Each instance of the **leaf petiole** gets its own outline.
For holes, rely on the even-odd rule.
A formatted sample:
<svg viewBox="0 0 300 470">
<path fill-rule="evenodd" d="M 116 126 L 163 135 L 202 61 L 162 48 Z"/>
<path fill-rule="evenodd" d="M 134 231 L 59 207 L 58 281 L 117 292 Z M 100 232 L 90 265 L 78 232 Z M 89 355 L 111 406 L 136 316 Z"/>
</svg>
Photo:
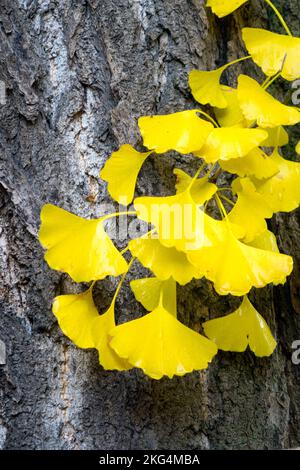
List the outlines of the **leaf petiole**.
<svg viewBox="0 0 300 470">
<path fill-rule="evenodd" d="M 272 0 L 265 0 L 265 1 L 273 10 L 277 16 L 279 20 L 283 26 L 285 30 L 289 36 L 292 36 L 291 30 L 289 28 L 283 17 L 279 11 L 271 1 Z"/>
</svg>

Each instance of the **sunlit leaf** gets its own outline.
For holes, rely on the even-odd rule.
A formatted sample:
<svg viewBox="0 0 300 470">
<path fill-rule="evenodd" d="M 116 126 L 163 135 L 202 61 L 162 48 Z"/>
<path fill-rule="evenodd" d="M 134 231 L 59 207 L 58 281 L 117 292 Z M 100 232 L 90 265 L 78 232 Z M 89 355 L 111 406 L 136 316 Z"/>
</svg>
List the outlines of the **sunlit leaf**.
<svg viewBox="0 0 300 470">
<path fill-rule="evenodd" d="M 279 253 L 279 249 L 277 244 L 276 237 L 273 232 L 269 231 L 271 230 L 267 230 L 265 231 L 250 242 L 248 242 L 248 245 L 265 250 L 267 250 Z"/>
<path fill-rule="evenodd" d="M 109 330 L 115 326 L 114 311 L 114 300 L 106 313 L 99 315 L 93 300 L 91 288 L 81 294 L 63 295 L 56 297 L 53 304 L 53 312 L 57 319 L 62 332 L 76 344 L 79 348 L 97 348 L 99 352 L 99 359 L 100 363 L 104 368 L 109 369 L 126 370 L 132 367 L 127 362 L 119 358 L 109 346 L 109 342 L 110 338 L 108 334 Z"/>
<path fill-rule="evenodd" d="M 144 278 L 131 281 L 130 285 L 136 299 L 138 301 L 143 305 L 146 310 L 151 311 L 155 309 L 159 305 L 160 299 L 162 302 L 162 304 L 166 310 L 176 317 L 177 313 L 176 284 L 176 282 L 171 278 L 165 281 L 163 281 L 157 278 Z"/>
<path fill-rule="evenodd" d="M 114 245 L 106 233 L 103 227 L 103 218 L 92 220 L 87 220 L 70 213 L 56 206 L 49 204 L 45 204 L 41 212 L 41 226 L 39 234 L 39 239 L 44 248 L 46 248 L 45 259 L 51 268 L 68 273 L 75 282 L 88 282 L 92 280 L 102 279 L 110 275 L 117 276 L 127 271 L 128 266 L 126 261 Z"/>
<path fill-rule="evenodd" d="M 300 77 L 300 38 L 276 33 L 258 28 L 243 28 L 242 33 L 243 39 L 248 50 L 256 64 L 259 65 L 267 76 L 272 76 L 281 71 L 281 76 L 287 80 L 292 81 Z"/>
<path fill-rule="evenodd" d="M 245 156 L 254 149 L 258 147 L 267 138 L 268 134 L 264 130 L 258 129 L 247 129 L 234 127 L 224 128 L 215 128 L 209 135 L 205 144 L 199 152 L 194 152 L 194 154 L 205 159 L 207 163 L 216 162 L 219 160 L 228 160 Z"/>
<path fill-rule="evenodd" d="M 257 192 L 253 183 L 247 178 L 242 179 L 238 178 L 239 186 L 236 191 L 238 196 L 237 202 L 229 214 L 228 217 L 231 222 L 235 224 L 240 224 L 245 230 L 245 235 L 243 240 L 246 244 L 267 230 L 267 224 L 265 219 L 272 217 L 273 213 L 269 205 L 265 201 L 265 199 Z M 236 183 L 237 179 L 233 182 Z"/>
<path fill-rule="evenodd" d="M 182 285 L 186 284 L 194 278 L 202 278 L 202 273 L 190 264 L 185 253 L 176 249 L 176 248 L 163 246 L 158 239 L 149 237 L 148 238 L 142 237 L 129 241 L 129 248 L 133 256 L 138 258 L 141 263 L 146 267 L 151 270 L 158 279 L 165 280 L 169 279 L 171 277 Z"/>
<path fill-rule="evenodd" d="M 215 342 L 219 349 L 226 351 L 244 352 L 248 345 L 257 357 L 271 356 L 277 344 L 271 332 L 269 327 L 261 315 L 257 311 L 250 302 L 247 296 L 245 296 L 240 307 L 234 312 L 226 316 L 208 321 L 203 324 L 204 332 L 211 340 Z"/>
<path fill-rule="evenodd" d="M 94 348 L 94 343 L 92 333 L 92 326 L 93 322 L 99 315 L 93 300 L 92 294 L 92 290 L 90 289 L 80 294 L 60 295 L 54 299 L 52 310 L 57 319 L 62 332 L 80 348 Z"/>
<path fill-rule="evenodd" d="M 293 125 L 300 122 L 300 112 L 295 108 L 282 104 L 266 91 L 253 79 L 244 75 L 240 75 L 238 79 L 238 98 L 243 114 L 247 120 L 255 122 L 262 128 L 271 128 L 283 125 Z"/>
<path fill-rule="evenodd" d="M 222 85 L 221 87 L 225 98 L 227 103 L 227 107 L 223 109 L 215 107 L 214 110 L 218 123 L 223 127 L 234 127 L 232 126 L 241 127 L 247 127 L 248 123 L 243 114 L 241 108 L 240 108 L 236 89 L 228 86 Z"/>
<path fill-rule="evenodd" d="M 272 159 L 262 150 L 258 148 L 253 150 L 247 155 L 241 158 L 233 159 L 226 161 L 221 161 L 220 164 L 223 169 L 231 173 L 237 174 L 241 177 L 248 176 L 254 176 L 259 179 L 271 177 L 278 172 L 278 167 L 274 160 Z"/>
<path fill-rule="evenodd" d="M 180 251 L 186 251 L 200 248 L 204 246 L 211 246 L 223 239 L 226 231 L 226 224 L 222 221 L 216 220 L 204 213 L 194 201 L 189 190 L 187 190 L 174 196 L 162 197 L 141 197 L 136 199 L 134 204 L 138 217 L 143 220 L 154 225 L 157 230 L 160 242 L 166 247 L 174 247 Z M 245 233 L 238 227 L 234 226 L 233 229 L 239 238 Z"/>
<path fill-rule="evenodd" d="M 217 349 L 216 345 L 211 341 L 185 326 L 181 323 L 170 313 L 160 305 L 150 313 L 138 319 L 127 322 L 114 328 L 110 333 L 113 337 L 111 342 L 111 346 L 119 356 L 127 360 L 134 366 L 140 368 L 150 377 L 154 379 L 159 379 L 165 376 L 171 378 L 175 375 L 181 376 L 194 370 L 198 370 L 205 369 L 216 353 Z"/>
<path fill-rule="evenodd" d="M 272 177 L 266 180 L 253 180 L 258 191 L 273 210 L 273 212 L 288 212 L 297 208 L 300 203 L 300 163 L 287 160 L 280 156 L 276 148 L 271 157 L 273 162 L 278 166 L 279 171 Z"/>
<path fill-rule="evenodd" d="M 218 189 L 216 185 L 208 181 L 208 177 L 203 177 L 195 180 L 194 181 L 190 189 L 190 192 L 193 199 L 197 204 L 203 204 L 207 201 L 211 199 Z M 194 179 L 189 175 L 180 169 L 175 168 L 174 173 L 176 176 L 176 192 L 179 193 L 183 192 L 188 189 Z"/>
<path fill-rule="evenodd" d="M 111 337 L 110 332 L 115 326 L 115 314 L 114 310 L 115 306 L 115 299 L 114 299 L 107 311 L 94 320 L 92 327 L 92 332 L 93 336 L 94 346 L 98 351 L 99 355 L 99 363 L 107 370 L 117 370 L 121 371 L 130 369 L 132 367 L 127 361 L 122 358 L 120 358 L 110 346 Z"/>
<path fill-rule="evenodd" d="M 190 153 L 201 148 L 213 126 L 211 123 L 198 117 L 197 110 L 188 110 L 172 114 L 152 116 L 146 116 L 139 118 L 138 124 L 143 138 L 144 144 L 147 148 L 155 150 L 158 153 L 163 153 L 169 150 L 175 150 L 181 153 L 186 154 Z"/>
<path fill-rule="evenodd" d="M 107 161 L 100 173 L 102 179 L 108 182 L 108 191 L 112 198 L 121 204 L 126 205 L 130 204 L 133 200 L 138 174 L 144 162 L 151 152 L 142 153 L 135 150 L 132 146 L 126 144 L 121 146 L 119 150 L 113 153 Z"/>
<path fill-rule="evenodd" d="M 250 242 L 246 243 L 249 245 L 260 249 L 276 252 L 274 253 L 279 253 L 279 249 L 277 243 L 276 237 L 275 236 L 271 231 L 267 230 L 261 234 L 255 238 L 255 239 Z M 274 285 L 283 284 L 285 284 L 286 280 L 286 276 L 284 276 L 276 282 L 273 282 Z"/>
<path fill-rule="evenodd" d="M 221 18 L 233 12 L 242 5 L 246 3 L 249 0 L 207 0 L 206 6 L 211 7 L 212 10 L 214 14 Z"/>
<path fill-rule="evenodd" d="M 247 294 L 252 287 L 261 288 L 270 283 L 280 283 L 284 277 L 291 273 L 293 266 L 293 261 L 291 257 L 284 254 L 276 253 L 255 248 L 247 245 L 237 240 L 233 235 L 229 229 L 226 238 L 222 243 L 213 247 L 204 248 L 198 251 L 193 251 L 187 255 L 190 262 L 204 271 L 206 277 L 213 282 L 216 290 L 220 295 L 225 295 L 229 294 L 240 296 Z"/>
<path fill-rule="evenodd" d="M 288 134 L 285 129 L 281 126 L 278 127 L 270 128 L 271 129 L 265 128 L 265 130 L 268 134 L 268 138 L 261 144 L 265 147 L 279 147 L 284 146 L 289 143 L 289 138 Z"/>
<path fill-rule="evenodd" d="M 191 89 L 192 94 L 196 101 L 204 105 L 209 104 L 216 107 L 221 108 L 226 108 L 227 104 L 226 98 L 221 86 L 220 82 L 221 76 L 223 72 L 227 66 L 226 65 L 214 70 L 210 71 L 192 70 L 189 74 L 189 85 Z"/>
</svg>

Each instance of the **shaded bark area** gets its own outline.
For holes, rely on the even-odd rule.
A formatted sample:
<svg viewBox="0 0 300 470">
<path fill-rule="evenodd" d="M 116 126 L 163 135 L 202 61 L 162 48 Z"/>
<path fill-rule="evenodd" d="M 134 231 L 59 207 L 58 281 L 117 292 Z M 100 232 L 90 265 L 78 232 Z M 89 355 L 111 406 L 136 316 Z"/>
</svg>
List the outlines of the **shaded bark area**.
<svg viewBox="0 0 300 470">
<path fill-rule="evenodd" d="M 212 68 L 243 54 L 240 26 L 270 23 L 278 31 L 278 22 L 262 2 L 253 1 L 234 15 L 219 22 L 204 6 L 203 0 L 43 0 L 0 0 L 0 79 L 6 83 L 6 103 L 0 106 L 0 195 L 1 307 L 0 338 L 6 346 L 6 363 L 0 366 L 0 449 L 246 449 L 295 447 L 300 445 L 300 367 L 291 363 L 292 342 L 300 337 L 300 221 L 299 212 L 278 217 L 272 222 L 282 249 L 294 256 L 295 270 L 286 286 L 253 292 L 250 297 L 270 324 L 279 344 L 272 358 L 258 359 L 248 351 L 244 354 L 220 353 L 207 371 L 169 380 L 152 381 L 136 370 L 124 373 L 106 372 L 99 366 L 96 352 L 78 350 L 62 335 L 51 312 L 51 303 L 54 295 L 77 290 L 66 275 L 51 271 L 43 260 L 43 253 L 37 239 L 40 207 L 48 201 L 83 216 L 92 217 L 101 215 L 101 203 L 109 202 L 105 184 L 99 180 L 98 173 L 110 153 L 123 143 L 142 145 L 136 124 L 138 115 L 173 112 L 196 106 L 188 90 L 187 73 L 194 68 Z M 198 281 L 178 290 L 179 317 L 195 329 L 205 320 L 226 313 L 236 305 L 236 299 L 219 298 L 207 282 Z M 138 194 L 171 194 L 174 184 L 172 170 L 175 165 L 186 166 L 183 156 L 150 158 L 143 169 L 138 188 Z M 124 319 L 143 312 L 132 296 L 127 282 L 118 303 L 118 314 Z M 98 285 L 95 298 L 100 311 L 105 311 L 116 284 L 114 280 L 108 279 Z M 283 6 L 294 32 L 299 33 L 300 0 L 291 0 Z M 145 272 L 135 265 L 128 280 Z M 241 64 L 234 69 L 247 71 L 248 64 Z"/>
</svg>

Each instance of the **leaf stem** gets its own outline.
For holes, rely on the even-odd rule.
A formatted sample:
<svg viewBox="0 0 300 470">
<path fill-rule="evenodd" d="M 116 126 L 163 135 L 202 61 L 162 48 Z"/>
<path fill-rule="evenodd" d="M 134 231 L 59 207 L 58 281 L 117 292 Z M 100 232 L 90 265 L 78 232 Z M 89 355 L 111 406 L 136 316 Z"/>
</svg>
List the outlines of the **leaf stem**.
<svg viewBox="0 0 300 470">
<path fill-rule="evenodd" d="M 268 77 L 270 78 L 266 81 L 264 83 L 262 86 L 262 88 L 266 91 L 277 78 L 281 75 L 282 71 L 281 69 L 277 74 L 272 77 Z"/>
<path fill-rule="evenodd" d="M 228 221 L 228 218 L 227 213 L 223 204 L 218 194 L 215 194 L 215 198 L 220 212 L 222 217 L 225 218 L 226 221 Z"/>
<path fill-rule="evenodd" d="M 214 181 L 215 183 L 221 174 L 223 170 L 221 167 L 219 167 L 215 174 L 214 174 L 210 180 L 210 182 L 214 183 Z M 210 171 L 207 176 L 211 173 L 214 168 L 216 164 L 215 164 Z"/>
<path fill-rule="evenodd" d="M 243 61 L 251 59 L 251 55 L 247 55 L 249 56 L 245 56 L 241 58 L 236 59 L 230 62 L 223 66 L 227 68 L 228 67 L 236 64 Z"/>
<path fill-rule="evenodd" d="M 196 172 L 191 181 L 187 189 L 187 190 L 191 188 L 201 172 L 205 166 L 205 164 L 207 163 L 203 162 Z"/>
<path fill-rule="evenodd" d="M 279 20 L 283 26 L 286 32 L 289 36 L 292 36 L 291 30 L 289 28 L 283 17 L 279 11 L 272 2 L 271 0 L 265 0 L 265 1 L 273 10 L 277 16 Z"/>
<path fill-rule="evenodd" d="M 232 188 L 230 187 L 218 187 L 218 191 L 231 191 L 232 193 Z"/>
<path fill-rule="evenodd" d="M 265 87 L 268 83 L 270 79 L 270 77 L 266 77 L 262 84 L 261 85 L 261 86 L 264 90 Z"/>
<path fill-rule="evenodd" d="M 146 237 L 156 231 L 156 230 L 154 227 L 153 229 L 147 232 L 143 235 L 140 237 L 138 238 L 142 238 L 141 239 Z M 129 249 L 129 245 L 128 245 L 119 253 L 123 254 L 126 253 Z"/>
<path fill-rule="evenodd" d="M 197 112 L 200 114 L 204 116 L 211 121 L 214 125 L 214 126 L 219 127 L 220 127 L 218 123 L 207 113 L 201 110 L 197 109 Z"/>
<path fill-rule="evenodd" d="M 233 206 L 236 204 L 231 200 L 225 196 L 224 195 L 220 195 L 220 198 L 225 200 L 227 202 Z"/>
<path fill-rule="evenodd" d="M 115 302 L 119 292 L 126 277 L 131 266 L 136 258 L 137 257 L 133 257 L 129 262 L 127 271 L 123 274 L 119 282 L 113 298 L 112 303 L 113 304 Z"/>
<path fill-rule="evenodd" d="M 206 201 L 204 204 L 204 209 L 203 210 L 205 214 L 207 207 L 207 206 L 209 202 L 210 201 Z"/>
<path fill-rule="evenodd" d="M 102 217 L 102 220 L 106 220 L 110 218 L 123 216 L 126 215 L 135 215 L 137 214 L 136 211 L 126 211 L 122 212 L 118 212 L 106 215 Z"/>
</svg>

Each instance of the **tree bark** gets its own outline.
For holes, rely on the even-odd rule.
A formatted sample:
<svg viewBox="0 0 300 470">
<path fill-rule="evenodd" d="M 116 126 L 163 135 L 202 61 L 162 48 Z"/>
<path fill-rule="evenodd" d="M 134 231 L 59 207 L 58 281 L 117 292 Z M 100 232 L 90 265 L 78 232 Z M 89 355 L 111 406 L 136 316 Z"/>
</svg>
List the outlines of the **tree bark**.
<svg viewBox="0 0 300 470">
<path fill-rule="evenodd" d="M 105 185 L 98 177 L 99 171 L 112 151 L 122 144 L 142 145 L 136 118 L 141 115 L 172 112 L 195 107 L 187 82 L 187 73 L 194 68 L 211 69 L 244 54 L 239 28 L 245 25 L 264 25 L 280 31 L 280 26 L 263 1 L 254 0 L 230 17 L 218 21 L 200 0 L 0 0 L 0 79 L 6 84 L 6 101 L 0 105 L 1 195 L 0 203 L 1 219 L 0 245 L 1 255 L 1 308 L 0 337 L 6 349 L 0 368 L 0 449 L 266 449 L 296 447 L 300 445 L 300 367 L 291 362 L 292 342 L 300 338 L 300 212 L 276 216 L 271 225 L 278 235 L 281 249 L 294 257 L 295 270 L 286 286 L 252 292 L 251 299 L 267 320 L 278 341 L 278 347 L 270 358 L 258 359 L 249 350 L 245 354 L 219 353 L 208 370 L 169 380 L 153 381 L 136 370 L 123 373 L 105 371 L 99 366 L 96 350 L 79 350 L 63 336 L 51 311 L 53 296 L 76 289 L 66 275 L 51 271 L 46 265 L 37 237 L 40 209 L 45 202 L 54 203 L 81 216 L 92 217 L 101 214 L 101 204 L 109 201 Z M 191 327 L 197 329 L 203 321 L 228 312 L 236 305 L 236 299 L 218 297 L 208 282 L 198 281 L 178 290 L 179 316 Z M 138 194 L 171 194 L 174 186 L 172 171 L 175 164 L 185 167 L 184 156 L 172 158 L 161 156 L 146 162 L 138 188 Z M 121 319 L 144 311 L 136 304 L 127 281 L 119 300 L 117 312 Z M 295 34 L 299 34 L 300 0 L 278 3 Z M 100 312 L 106 308 L 117 281 L 109 279 L 97 286 L 96 299 Z M 244 62 L 230 72 L 255 70 Z M 145 272 L 135 266 L 129 279 Z"/>
</svg>

